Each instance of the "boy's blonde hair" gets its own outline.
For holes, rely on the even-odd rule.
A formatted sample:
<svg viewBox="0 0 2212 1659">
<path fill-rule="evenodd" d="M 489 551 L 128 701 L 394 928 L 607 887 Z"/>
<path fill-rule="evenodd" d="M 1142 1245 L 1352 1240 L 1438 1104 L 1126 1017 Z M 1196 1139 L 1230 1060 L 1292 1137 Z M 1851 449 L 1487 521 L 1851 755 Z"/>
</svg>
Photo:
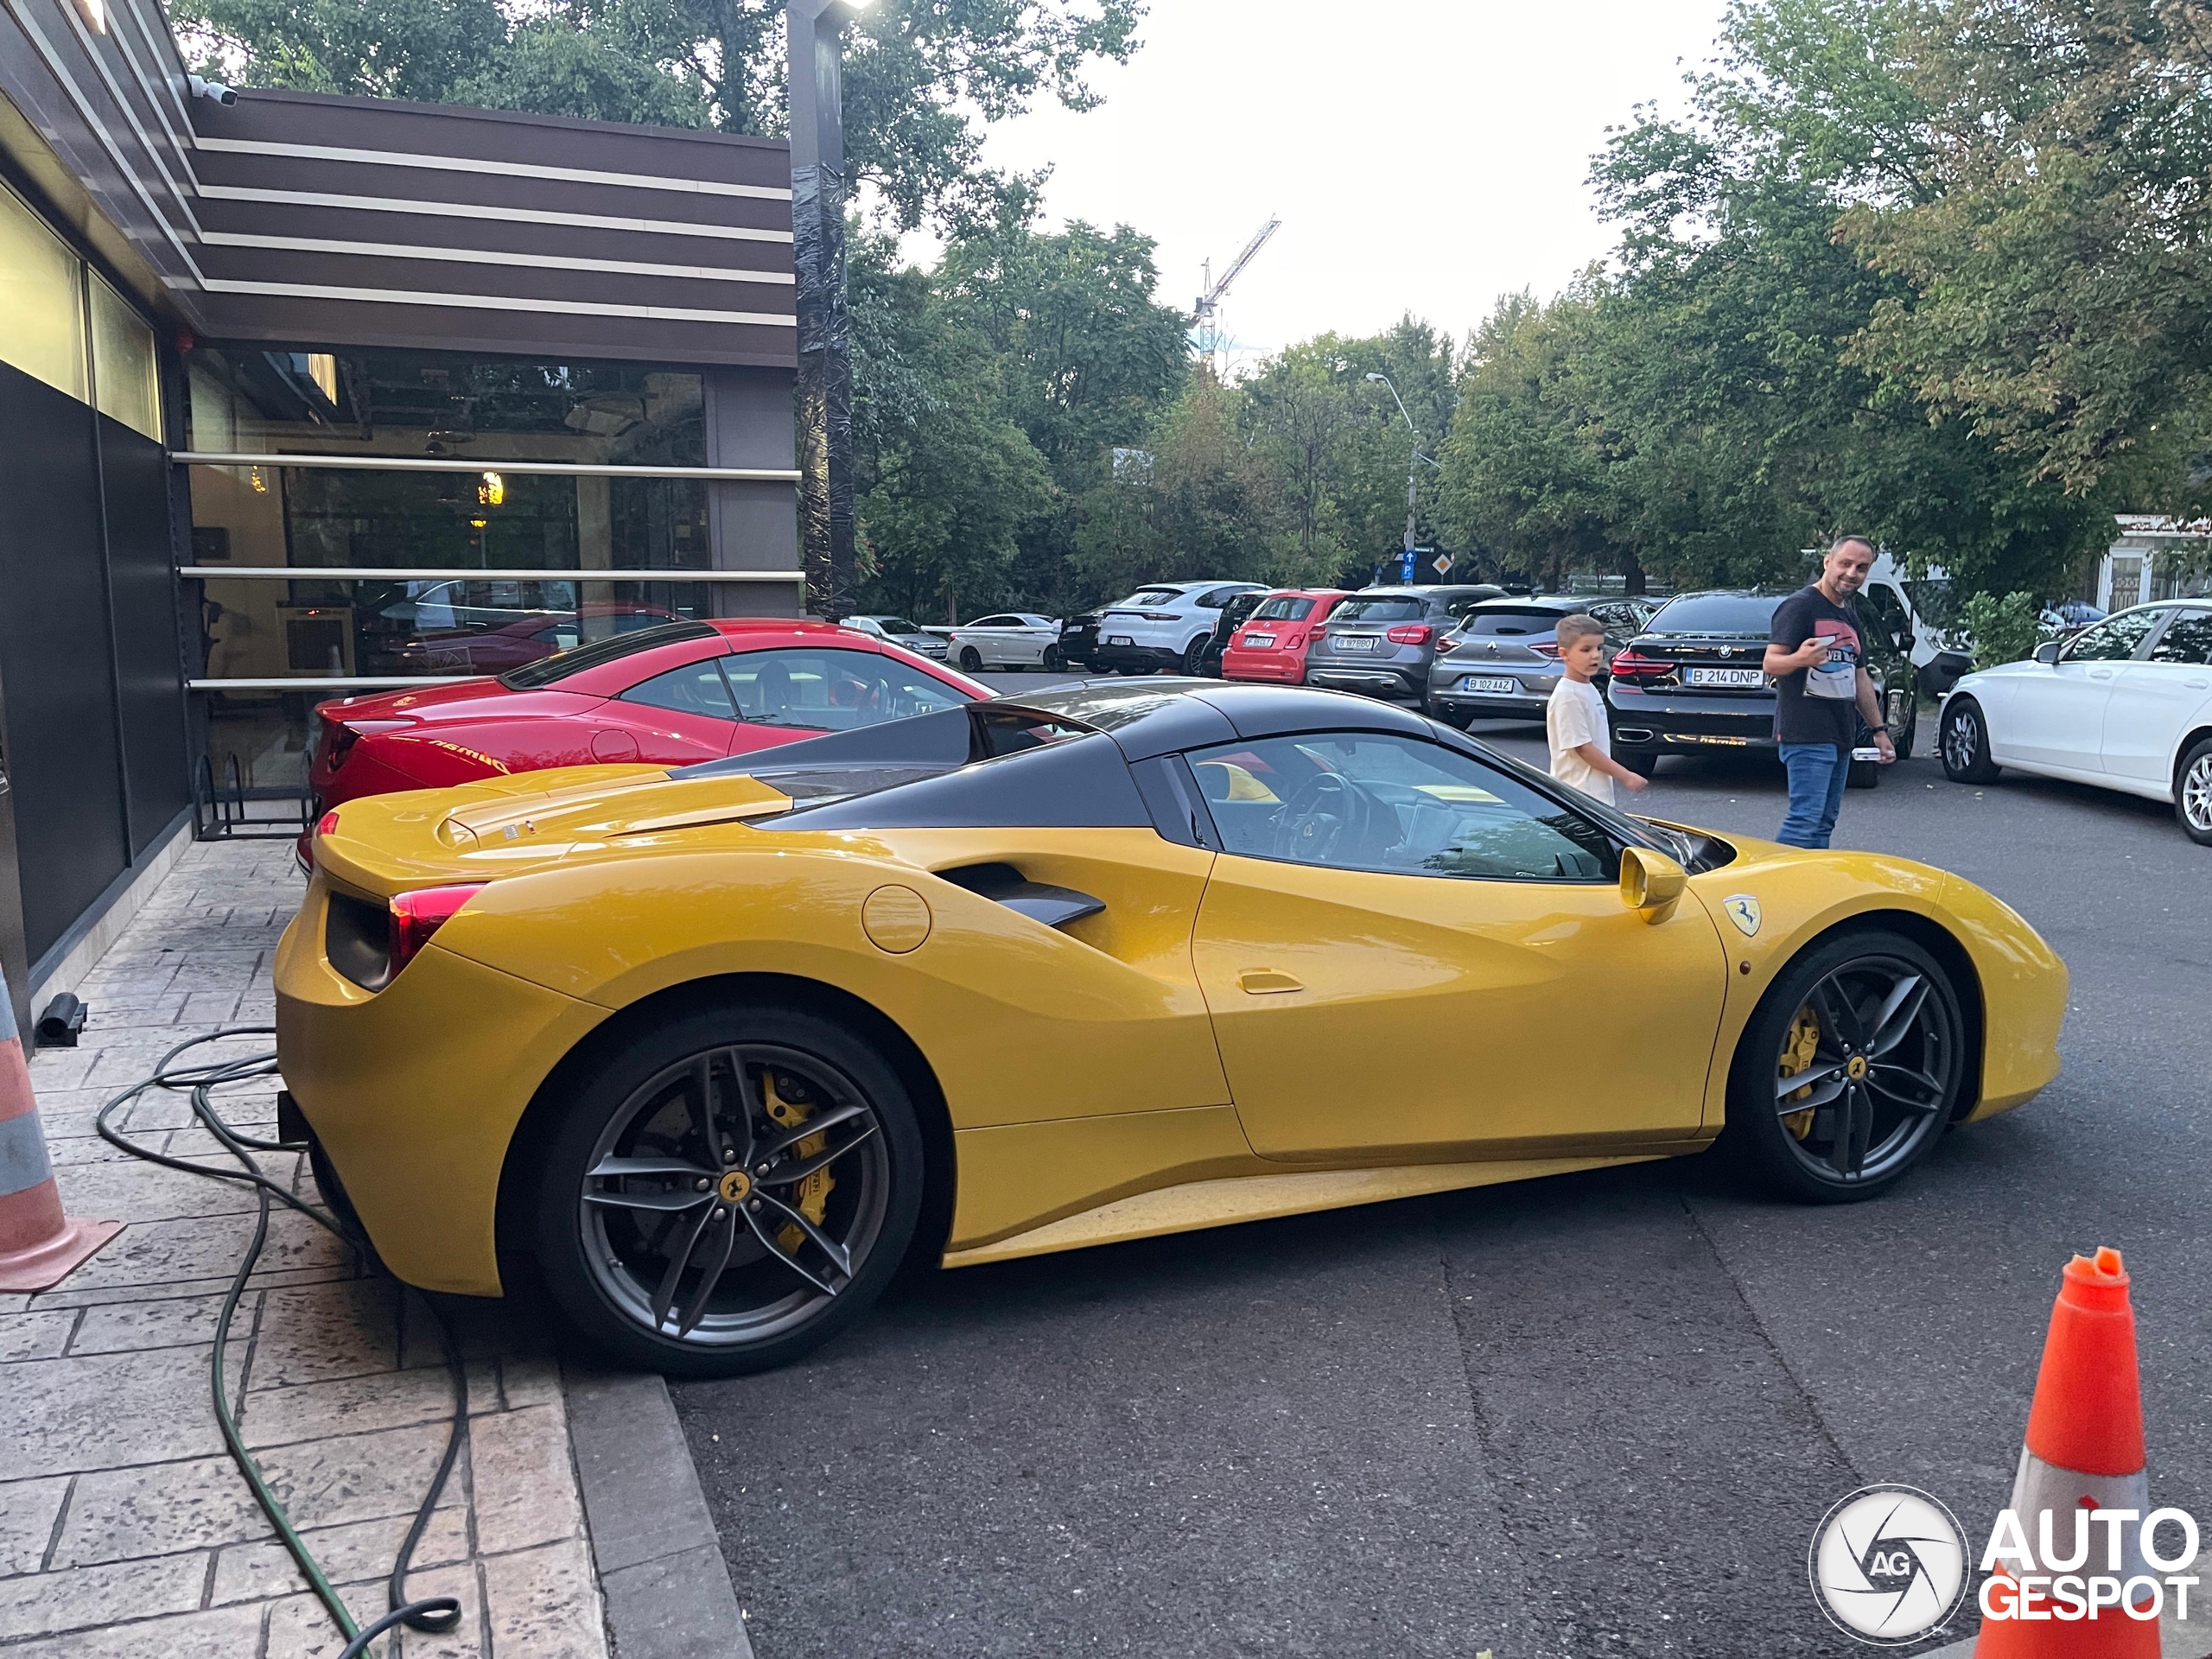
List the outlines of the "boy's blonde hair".
<svg viewBox="0 0 2212 1659">
<path fill-rule="evenodd" d="M 1585 639 L 1594 636 L 1602 638 L 1605 632 L 1603 626 L 1588 613 L 1574 613 L 1560 619 L 1555 628 L 1555 637 L 1560 650 L 1569 649 Z"/>
</svg>

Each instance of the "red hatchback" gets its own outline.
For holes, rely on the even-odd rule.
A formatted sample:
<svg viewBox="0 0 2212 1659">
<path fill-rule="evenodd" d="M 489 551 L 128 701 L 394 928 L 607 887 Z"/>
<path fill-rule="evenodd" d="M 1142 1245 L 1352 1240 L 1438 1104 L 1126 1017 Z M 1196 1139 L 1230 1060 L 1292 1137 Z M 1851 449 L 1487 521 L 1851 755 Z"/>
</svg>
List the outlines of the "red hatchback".
<svg viewBox="0 0 2212 1659">
<path fill-rule="evenodd" d="M 1282 590 L 1268 595 L 1232 637 L 1221 659 L 1223 677 L 1233 680 L 1274 682 L 1294 685 L 1304 683 L 1306 648 L 1336 605 L 1350 594 L 1343 589 Z"/>
<path fill-rule="evenodd" d="M 693 764 L 990 697 L 985 685 L 874 637 L 818 620 L 742 618 L 665 623 L 589 642 L 493 678 L 476 678 L 321 703 L 309 777 L 316 817 L 345 801 L 368 795 L 455 785 L 516 772 L 598 763 Z"/>
</svg>

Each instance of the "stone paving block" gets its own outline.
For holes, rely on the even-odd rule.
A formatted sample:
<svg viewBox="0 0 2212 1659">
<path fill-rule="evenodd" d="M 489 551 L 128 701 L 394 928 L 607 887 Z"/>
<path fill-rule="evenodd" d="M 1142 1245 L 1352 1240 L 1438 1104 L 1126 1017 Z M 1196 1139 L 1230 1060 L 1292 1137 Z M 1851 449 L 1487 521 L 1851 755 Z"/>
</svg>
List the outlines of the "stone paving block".
<svg viewBox="0 0 2212 1659">
<path fill-rule="evenodd" d="M 0 1316 L 0 1362 L 56 1357 L 63 1352 L 79 1315 L 69 1309 L 36 1312 L 24 1312 Z M 4 1389 L 4 1379 L 0 1379 L 0 1389 Z"/>
<path fill-rule="evenodd" d="M 268 1604 L 267 1643 L 263 1650 L 265 1659 L 336 1659 L 346 1643 L 327 1609 L 314 1594 L 303 1594 Z M 372 1622 L 385 1611 L 383 1585 L 379 1582 L 338 1586 L 340 1597 L 359 1626 Z"/>
<path fill-rule="evenodd" d="M 70 1484 L 67 1476 L 0 1483 L 0 1575 L 36 1572 L 43 1565 L 60 1505 Z"/>
<path fill-rule="evenodd" d="M 554 1358 L 544 1355 L 509 1355 L 499 1362 L 500 1383 L 505 1407 L 513 1410 L 538 1405 L 559 1403 L 563 1398 L 559 1365 Z"/>
<path fill-rule="evenodd" d="M 5 1378 L 16 1445 L 10 1472 L 23 1478 L 202 1457 L 220 1450 L 220 1438 L 208 1408 L 208 1352 L 206 1346 L 21 1362 L 10 1369 Z"/>
<path fill-rule="evenodd" d="M 225 1298 L 217 1294 L 106 1305 L 86 1309 L 69 1349 L 74 1354 L 132 1351 L 211 1343 Z M 233 1321 L 234 1334 L 251 1332 L 258 1294 L 251 1294 L 243 1300 Z"/>
<path fill-rule="evenodd" d="M 569 1450 L 565 1414 L 559 1407 L 547 1406 L 497 1414 L 473 1423 L 470 1459 L 479 1548 L 488 1556 L 579 1535 L 582 1519 Z"/>
<path fill-rule="evenodd" d="M 270 1448 L 257 1454 L 276 1496 L 299 1526 L 325 1527 L 409 1513 L 417 1509 L 444 1449 L 448 1432 L 444 1424 L 429 1424 Z"/>
<path fill-rule="evenodd" d="M 606 1652 L 599 1594 L 588 1547 L 578 1539 L 514 1554 L 486 1558 L 483 1567 L 494 1654 L 527 1654 L 533 1659 L 598 1659 Z"/>
<path fill-rule="evenodd" d="M 386 1579 L 412 1518 L 412 1514 L 308 1531 L 302 1535 L 315 1557 L 334 1583 L 372 1582 Z M 308 1588 L 288 1548 L 274 1539 L 226 1547 L 219 1554 L 212 1599 L 215 1605 L 271 1599 L 305 1592 Z M 414 1567 L 437 1568 L 469 1559 L 467 1512 L 457 1497 L 435 1513 L 411 1560 Z M 410 1570 L 409 1588 L 415 1594 L 417 1578 Z"/>
<path fill-rule="evenodd" d="M 226 1292 L 233 1279 L 234 1272 L 183 1280 L 79 1288 L 73 1276 L 55 1290 L 39 1294 L 35 1305 L 41 1308 L 72 1307 L 162 1300 Z M 327 1266 L 259 1272 L 250 1277 L 248 1291 L 311 1286 L 361 1278 L 364 1273 L 357 1259 L 350 1258 Z"/>
<path fill-rule="evenodd" d="M 130 1465 L 79 1476 L 54 1555 L 54 1567 L 79 1567 L 197 1550 L 268 1537 L 272 1529 L 228 1454 L 149 1467 Z M 201 1415 L 210 1410 L 203 1398 Z"/>
<path fill-rule="evenodd" d="M 226 1279 L 234 1273 L 254 1228 L 251 1212 L 134 1224 L 67 1281 L 67 1289 L 81 1294 L 118 1286 L 172 1284 L 199 1279 Z M 309 1218 L 286 1211 L 273 1216 L 260 1260 L 262 1272 L 341 1265 L 351 1253 Z"/>
<path fill-rule="evenodd" d="M 431 1421 L 449 1421 L 454 1408 L 450 1378 L 444 1367 L 438 1366 L 247 1392 L 241 1404 L 241 1424 L 248 1446 L 257 1447 L 284 1444 L 334 1433 L 353 1433 Z M 488 1362 L 470 1367 L 471 1412 L 498 1409 L 495 1369 Z"/>
<path fill-rule="evenodd" d="M 439 1634 L 409 1630 L 400 1648 L 406 1659 L 474 1659 L 483 1652 L 483 1599 L 478 1567 L 472 1563 L 409 1574 L 405 1591 L 410 1601 L 451 1595 L 461 1603 L 459 1624 L 448 1632 Z"/>
<path fill-rule="evenodd" d="M 41 1573 L 0 1580 L 0 1639 L 52 1633 L 110 1624 L 120 1620 L 188 1611 L 198 1607 L 208 1567 L 206 1556 L 195 1554 L 109 1566 Z"/>
<path fill-rule="evenodd" d="M 305 1289 L 271 1292 L 265 1297 L 257 1341 L 251 1387 L 269 1388 L 392 1370 L 398 1358 L 396 1313 L 397 1287 L 388 1280 L 355 1280 Z"/>
<path fill-rule="evenodd" d="M 232 1213 L 257 1209 L 257 1201 L 245 1183 L 225 1181 L 131 1160 L 105 1160 L 56 1167 L 56 1180 L 66 1208 L 71 1214 L 116 1217 L 127 1215 L 133 1224 Z"/>
<path fill-rule="evenodd" d="M 46 1135 L 49 1162 L 58 1170 L 66 1166 L 105 1163 L 128 1163 L 135 1161 L 133 1155 L 104 1140 L 92 1132 L 89 1117 L 82 1121 L 87 1134 L 62 1136 L 52 1133 L 53 1127 L 41 1109 L 41 1127 L 48 1131 Z"/>
<path fill-rule="evenodd" d="M 259 1650 L 264 1610 L 256 1605 L 188 1613 L 175 1617 L 151 1618 L 53 1638 L 34 1640 L 6 1648 L 7 1659 L 249 1659 Z"/>
</svg>

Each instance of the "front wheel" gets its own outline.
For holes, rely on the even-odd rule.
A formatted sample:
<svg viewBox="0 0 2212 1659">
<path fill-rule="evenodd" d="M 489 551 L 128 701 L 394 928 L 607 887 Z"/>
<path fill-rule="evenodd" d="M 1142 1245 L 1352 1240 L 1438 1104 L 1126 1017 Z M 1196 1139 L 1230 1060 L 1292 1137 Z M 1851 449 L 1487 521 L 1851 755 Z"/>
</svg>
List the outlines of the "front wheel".
<svg viewBox="0 0 2212 1659">
<path fill-rule="evenodd" d="M 1724 1140 L 1759 1186 L 1811 1204 L 1849 1202 L 1872 1198 L 1897 1182 L 1930 1151 L 1961 1102 L 1969 1073 L 1964 1022 L 1948 974 L 1921 945 L 1900 934 L 1872 931 L 1836 936 L 1805 952 L 1777 978 L 1739 1039 L 1732 1067 Z"/>
<path fill-rule="evenodd" d="M 859 1316 L 892 1279 L 918 1224 L 924 1179 L 923 1143 L 915 1113 L 898 1074 L 872 1046 L 841 1026 L 798 1007 L 758 1003 L 689 1014 L 637 1033 L 582 1078 L 543 1147 L 534 1192 L 534 1233 L 546 1287 L 554 1304 L 588 1340 L 621 1363 L 681 1376 L 726 1376 L 781 1365 L 810 1351 Z"/>
<path fill-rule="evenodd" d="M 2198 845 L 2212 846 L 2212 738 L 2198 741 L 2184 754 L 2176 773 L 2175 804 L 2177 817 L 2183 831 Z"/>
<path fill-rule="evenodd" d="M 959 656 L 959 666 L 963 671 L 972 674 L 980 671 L 983 664 L 979 652 L 975 647 L 963 647 Z"/>
<path fill-rule="evenodd" d="M 1947 778 L 1955 782 L 1983 785 L 1996 781 L 2001 770 L 1991 759 L 1986 718 L 1973 698 L 1955 694 L 1945 704 L 1939 728 L 1939 750 Z"/>
</svg>

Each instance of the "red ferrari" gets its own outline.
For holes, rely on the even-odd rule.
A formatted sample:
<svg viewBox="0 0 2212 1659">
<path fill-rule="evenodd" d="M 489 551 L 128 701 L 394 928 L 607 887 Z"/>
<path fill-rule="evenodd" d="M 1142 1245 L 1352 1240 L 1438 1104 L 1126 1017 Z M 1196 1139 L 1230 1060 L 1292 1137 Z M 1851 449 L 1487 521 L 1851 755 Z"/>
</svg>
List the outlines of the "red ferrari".
<svg viewBox="0 0 2212 1659">
<path fill-rule="evenodd" d="M 507 772 L 596 763 L 685 765 L 920 714 L 994 695 L 982 683 L 872 636 L 826 622 L 786 619 L 742 618 L 670 623 L 616 634 L 518 667 L 497 678 L 474 678 L 321 703 L 309 777 L 316 817 L 344 801 L 367 795 L 448 786 Z"/>
<path fill-rule="evenodd" d="M 1231 680 L 1273 682 L 1294 685 L 1304 683 L 1306 648 L 1336 605 L 1349 594 L 1343 590 L 1287 590 L 1268 594 L 1232 636 L 1222 658 L 1222 677 Z"/>
</svg>

